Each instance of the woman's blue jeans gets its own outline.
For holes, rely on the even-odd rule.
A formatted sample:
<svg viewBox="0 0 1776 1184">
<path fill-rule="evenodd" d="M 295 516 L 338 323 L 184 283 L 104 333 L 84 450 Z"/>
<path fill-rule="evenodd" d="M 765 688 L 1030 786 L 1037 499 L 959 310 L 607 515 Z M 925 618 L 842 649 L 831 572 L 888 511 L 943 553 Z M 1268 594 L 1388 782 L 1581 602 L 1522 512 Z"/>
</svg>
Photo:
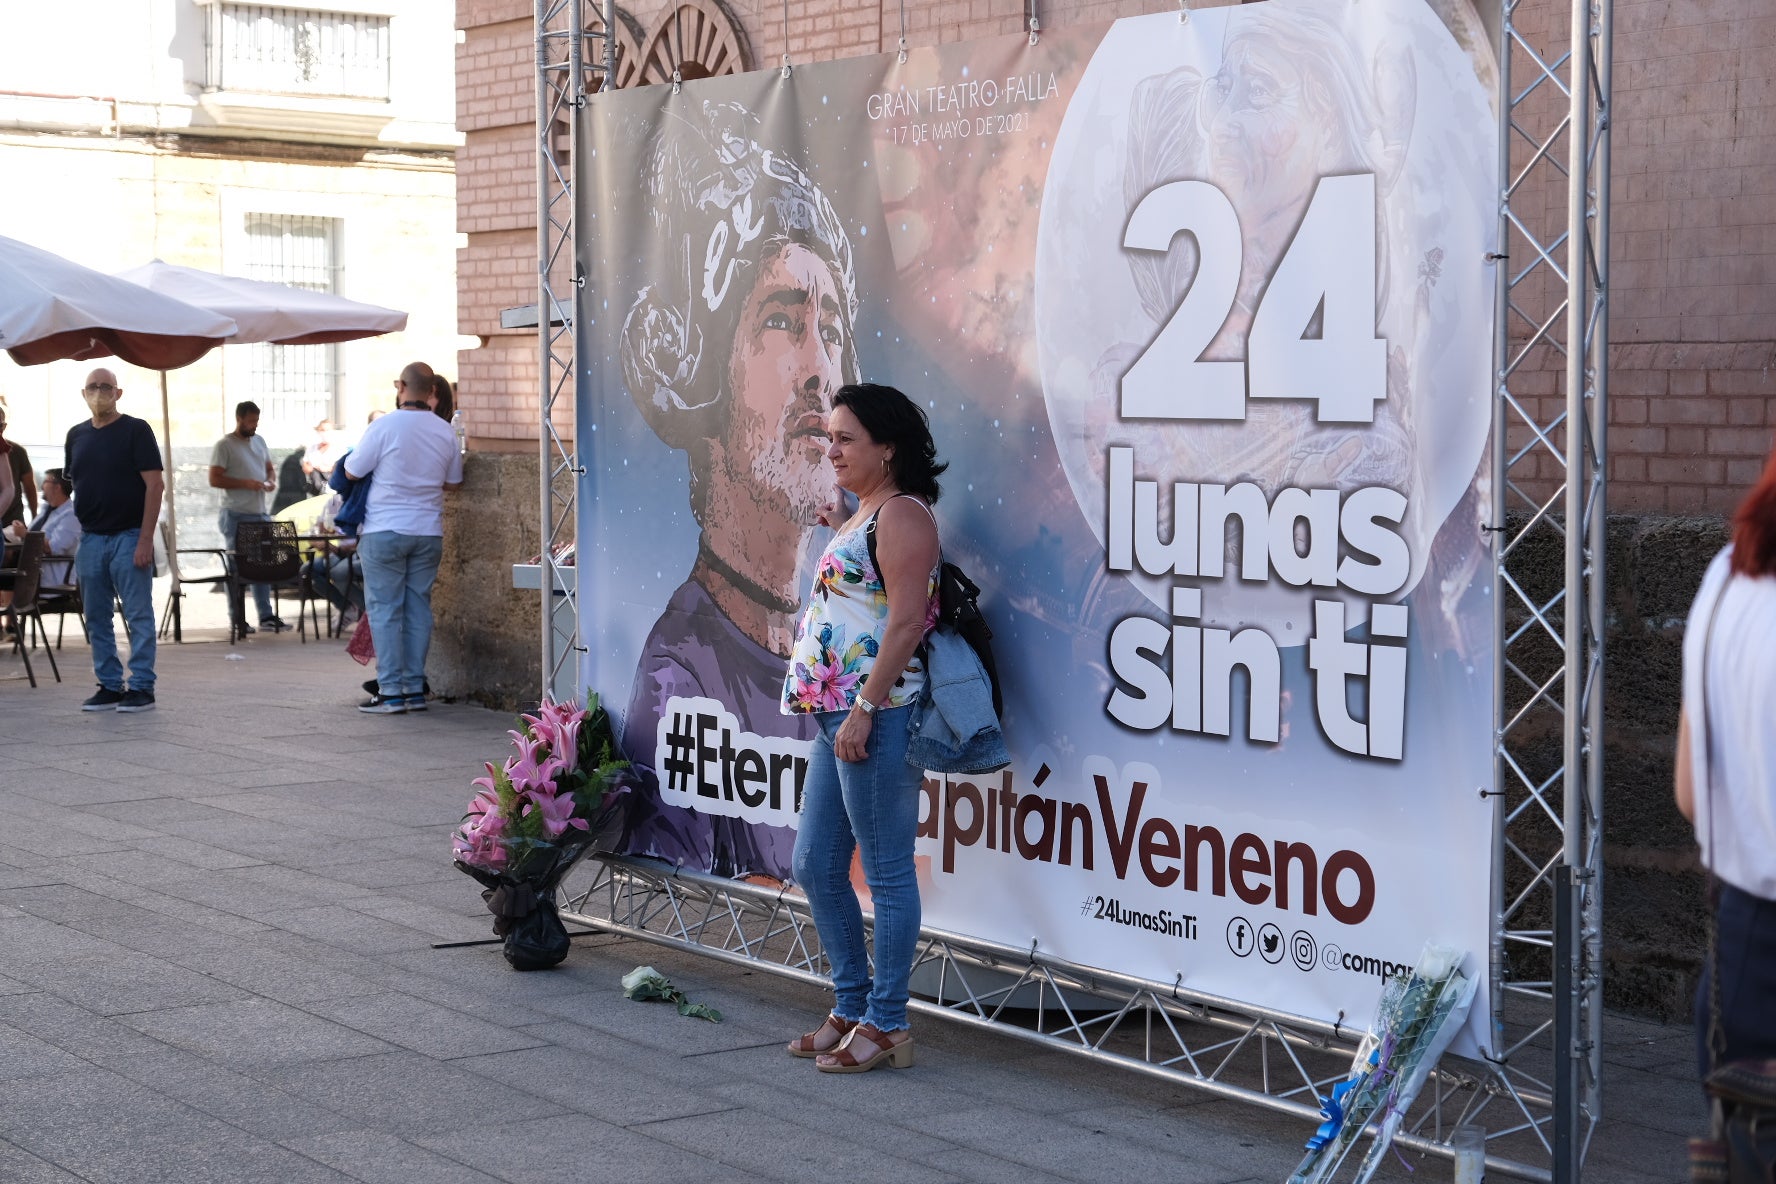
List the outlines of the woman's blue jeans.
<svg viewBox="0 0 1776 1184">
<path fill-rule="evenodd" d="M 794 851 L 794 875 L 805 893 L 833 975 L 837 1017 L 867 1022 L 884 1031 L 907 1028 L 908 981 L 922 920 L 914 856 L 922 774 L 904 761 L 913 707 L 909 707 L 877 710 L 863 763 L 838 762 L 832 744 L 846 712 L 820 713 L 804 782 L 803 804 Z M 861 908 L 849 876 L 854 849 L 860 852 L 863 872 L 872 896 L 874 917 L 874 973 L 872 977 Z"/>
</svg>

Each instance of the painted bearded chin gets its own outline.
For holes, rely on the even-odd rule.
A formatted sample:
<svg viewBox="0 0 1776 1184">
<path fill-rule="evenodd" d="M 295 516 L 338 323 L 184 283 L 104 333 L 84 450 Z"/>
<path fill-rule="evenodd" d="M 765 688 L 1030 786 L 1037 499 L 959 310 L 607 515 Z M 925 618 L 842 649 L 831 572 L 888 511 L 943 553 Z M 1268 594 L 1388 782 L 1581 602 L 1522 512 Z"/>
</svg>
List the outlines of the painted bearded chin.
<svg viewBox="0 0 1776 1184">
<path fill-rule="evenodd" d="M 782 522 L 798 527 L 813 527 L 820 507 L 831 498 L 832 479 L 824 463 L 825 432 L 815 433 L 797 425 L 806 417 L 800 399 L 786 410 L 780 422 L 773 422 L 737 403 L 728 426 L 729 478 L 755 490 L 756 506 L 776 511 Z M 824 404 L 830 392 L 822 392 L 820 402 Z"/>
</svg>

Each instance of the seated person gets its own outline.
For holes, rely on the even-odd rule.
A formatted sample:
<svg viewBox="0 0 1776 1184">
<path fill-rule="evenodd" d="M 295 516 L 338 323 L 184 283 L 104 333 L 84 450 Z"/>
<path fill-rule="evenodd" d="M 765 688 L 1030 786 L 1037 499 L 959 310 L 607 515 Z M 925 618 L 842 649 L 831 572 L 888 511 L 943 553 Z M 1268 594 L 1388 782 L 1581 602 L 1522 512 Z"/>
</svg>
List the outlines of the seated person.
<svg viewBox="0 0 1776 1184">
<path fill-rule="evenodd" d="M 74 583 L 73 561 L 81 536 L 81 529 L 74 511 L 71 485 L 60 468 L 45 471 L 42 484 L 43 504 L 28 526 L 17 522 L 7 524 L 4 533 L 5 542 L 12 544 L 21 543 L 28 531 L 41 531 L 46 535 L 47 553 L 41 570 L 40 587 L 70 586 Z"/>
<path fill-rule="evenodd" d="M 343 624 L 352 624 L 363 611 L 362 579 L 357 578 L 357 565 L 349 559 L 357 549 L 356 524 L 336 522 L 344 500 L 336 492 L 324 507 L 316 528 L 316 534 L 337 535 L 336 539 L 320 542 L 315 554 L 305 563 L 305 573 L 313 585 L 341 615 Z"/>
</svg>

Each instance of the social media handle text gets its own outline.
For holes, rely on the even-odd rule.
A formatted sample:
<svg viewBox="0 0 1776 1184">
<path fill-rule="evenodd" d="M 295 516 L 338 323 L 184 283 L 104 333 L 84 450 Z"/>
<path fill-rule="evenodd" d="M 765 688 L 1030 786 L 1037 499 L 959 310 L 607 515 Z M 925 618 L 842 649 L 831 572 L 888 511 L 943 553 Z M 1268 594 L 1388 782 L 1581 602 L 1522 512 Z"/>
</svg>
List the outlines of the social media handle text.
<svg viewBox="0 0 1776 1184">
<path fill-rule="evenodd" d="M 1147 911 L 1125 907 L 1120 899 L 1094 895 L 1084 901 L 1081 912 L 1094 920 L 1135 929 L 1161 936 L 1186 941 L 1195 941 L 1198 936 L 1197 915 L 1178 913 L 1166 909 Z"/>
</svg>

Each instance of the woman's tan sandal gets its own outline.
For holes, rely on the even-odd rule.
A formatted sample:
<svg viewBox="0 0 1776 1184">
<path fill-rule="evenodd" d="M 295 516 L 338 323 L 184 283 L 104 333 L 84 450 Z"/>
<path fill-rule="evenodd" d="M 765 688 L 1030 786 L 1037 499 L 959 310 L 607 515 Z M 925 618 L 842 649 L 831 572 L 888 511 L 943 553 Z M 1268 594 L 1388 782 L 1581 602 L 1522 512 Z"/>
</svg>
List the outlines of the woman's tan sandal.
<svg viewBox="0 0 1776 1184">
<path fill-rule="evenodd" d="M 914 1046 L 910 1032 L 899 1042 L 890 1041 L 888 1034 L 870 1024 L 858 1024 L 833 1051 L 819 1056 L 816 1062 L 819 1071 L 833 1073 L 859 1073 L 874 1069 L 884 1062 L 896 1069 L 911 1067 L 914 1062 Z"/>
<path fill-rule="evenodd" d="M 788 1053 L 799 1058 L 812 1058 L 833 1051 L 857 1025 L 857 1021 L 843 1019 L 830 1013 L 820 1027 L 793 1040 L 787 1045 Z"/>
</svg>

